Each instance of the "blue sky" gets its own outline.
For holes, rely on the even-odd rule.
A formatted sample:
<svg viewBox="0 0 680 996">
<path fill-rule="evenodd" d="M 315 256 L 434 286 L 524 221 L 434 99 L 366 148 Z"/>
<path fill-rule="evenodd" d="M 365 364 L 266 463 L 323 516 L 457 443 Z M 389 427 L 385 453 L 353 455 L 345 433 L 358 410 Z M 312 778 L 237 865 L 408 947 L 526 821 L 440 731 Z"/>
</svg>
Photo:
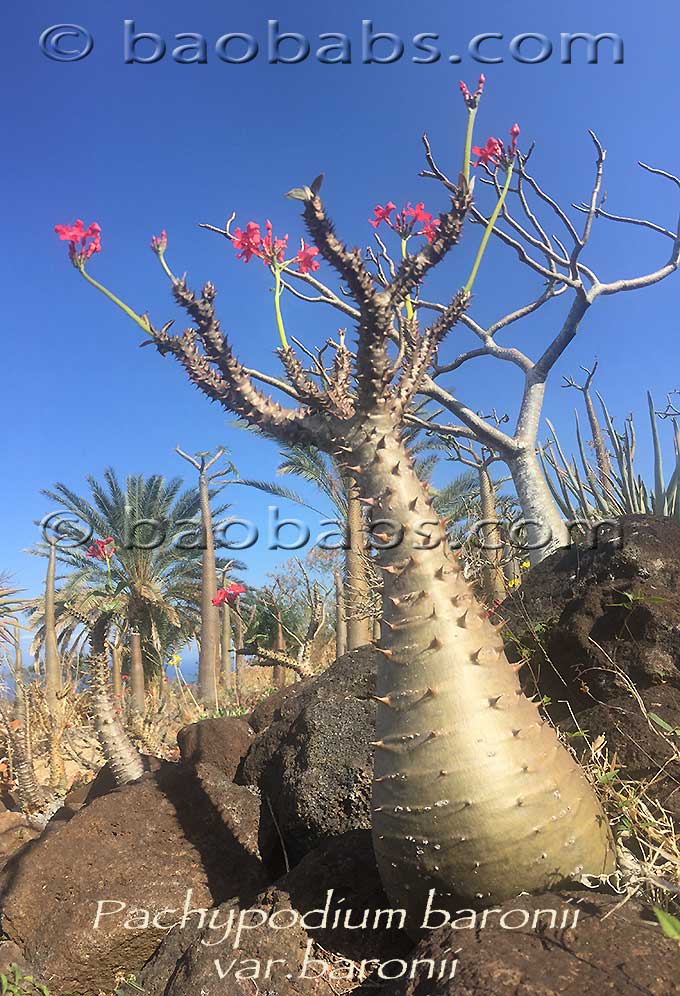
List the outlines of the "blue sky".
<svg viewBox="0 0 680 996">
<path fill-rule="evenodd" d="M 594 166 L 587 128 L 594 129 L 608 150 L 606 187 L 610 210 L 674 225 L 680 203 L 678 189 L 637 169 L 637 158 L 679 172 L 677 53 L 671 21 L 676 5 L 573 1 L 567 9 L 539 2 L 468 4 L 347 1 L 339 11 L 305 0 L 287 6 L 253 0 L 248 5 L 148 0 L 101 4 L 61 0 L 29 7 L 12 0 L 5 5 L 12 38 L 3 55 L 5 132 L 11 136 L 3 158 L 6 261 L 1 276 L 5 314 L 2 380 L 4 443 L 0 562 L 30 594 L 39 590 L 44 564 L 22 553 L 39 538 L 34 522 L 51 509 L 39 489 L 59 481 L 83 491 L 85 475 L 113 466 L 121 476 L 134 472 L 184 474 L 186 466 L 173 452 L 177 443 L 190 452 L 227 445 L 243 476 L 270 477 L 276 465 L 277 446 L 229 427 L 230 417 L 192 389 L 175 363 L 138 346 L 140 331 L 77 276 L 52 226 L 79 218 L 103 225 L 103 250 L 89 271 L 158 324 L 177 315 L 149 244 L 150 235 L 168 229 L 170 265 L 196 285 L 209 278 L 217 284 L 222 322 L 243 361 L 276 373 L 276 339 L 267 274 L 260 263 L 238 263 L 226 243 L 196 227 L 199 221 L 221 224 L 234 209 L 240 222 L 269 218 L 295 242 L 302 233 L 296 205 L 281 195 L 325 170 L 324 197 L 341 235 L 355 245 L 371 238 L 367 219 L 375 203 L 424 200 L 430 211 L 445 209 L 446 197 L 434 183 L 416 177 L 423 163 L 420 135 L 426 129 L 440 162 L 451 171 L 460 159 L 465 112 L 456 87 L 461 75 L 472 85 L 481 69 L 465 54 L 461 64 L 414 65 L 408 57 L 392 65 L 361 65 L 357 44 L 363 18 L 408 40 L 420 32 L 438 32 L 444 51 L 464 53 L 467 40 L 481 32 L 540 32 L 558 44 L 561 31 L 617 32 L 625 42 L 624 65 L 585 65 L 579 54 L 570 66 L 553 59 L 536 65 L 519 64 L 506 55 L 501 65 L 486 66 L 487 92 L 478 117 L 478 138 L 504 133 L 518 120 L 522 147 L 537 141 L 533 170 L 564 205 L 587 196 Z M 680 276 L 650 290 L 599 302 L 555 372 L 558 376 L 600 357 L 599 387 L 620 418 L 632 410 L 638 417 L 642 468 L 649 467 L 644 389 L 651 388 L 659 401 L 678 383 L 677 309 Z M 209 44 L 208 65 L 178 65 L 168 57 L 153 65 L 125 65 L 122 20 L 133 17 L 138 30 L 158 32 L 172 49 L 176 32 L 200 32 L 212 43 L 225 32 L 242 31 L 266 40 L 267 19 L 279 17 L 282 30 L 303 32 L 314 42 L 320 32 L 346 32 L 356 44 L 352 65 L 269 65 L 263 56 L 243 66 L 220 63 Z M 589 257 L 604 280 L 645 271 L 666 260 L 668 243 L 648 232 L 598 224 Z M 493 246 L 478 282 L 472 314 L 486 323 L 525 301 L 538 285 L 506 250 Z M 520 384 L 513 374 L 490 359 L 457 372 L 453 385 L 472 407 L 514 412 Z M 38 49 L 39 33 L 56 22 L 84 24 L 96 40 L 90 57 L 68 64 L 48 60 Z M 288 328 L 311 345 L 338 328 L 336 316 L 294 304 L 287 307 Z M 432 285 L 431 294 L 449 295 L 462 282 L 480 234 L 475 228 Z M 559 316 L 560 304 L 506 338 L 535 355 Z M 545 408 L 570 444 L 575 393 L 562 390 L 554 376 Z M 264 522 L 268 499 L 256 493 L 233 489 L 234 511 Z M 260 545 L 245 555 L 254 583 L 272 566 L 271 554 Z M 469 342 L 462 330 L 449 348 Z"/>
</svg>

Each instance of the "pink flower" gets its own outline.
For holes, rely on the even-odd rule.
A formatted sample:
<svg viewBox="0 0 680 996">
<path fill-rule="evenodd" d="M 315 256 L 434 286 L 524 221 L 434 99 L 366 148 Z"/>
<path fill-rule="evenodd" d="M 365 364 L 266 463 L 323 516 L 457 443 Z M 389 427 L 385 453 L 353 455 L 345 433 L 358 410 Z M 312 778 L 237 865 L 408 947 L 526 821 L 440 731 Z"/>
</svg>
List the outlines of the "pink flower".
<svg viewBox="0 0 680 996">
<path fill-rule="evenodd" d="M 237 259 L 243 259 L 247 264 L 253 256 L 261 257 L 262 253 L 262 238 L 259 225 L 252 221 L 247 223 L 244 231 L 237 227 L 234 232 L 233 242 L 235 249 L 240 250 L 237 254 Z"/>
<path fill-rule="evenodd" d="M 378 205 L 374 208 L 374 218 L 368 221 L 377 229 L 380 224 L 384 221 L 392 228 L 392 223 L 389 216 L 391 212 L 395 210 L 396 206 L 393 202 L 388 201 L 385 207 Z"/>
<path fill-rule="evenodd" d="M 490 137 L 486 142 L 484 147 L 472 146 L 472 153 L 479 157 L 477 162 L 473 165 L 478 166 L 481 164 L 487 165 L 490 163 L 495 166 L 499 163 L 500 159 L 503 155 L 503 144 L 496 138 Z"/>
<path fill-rule="evenodd" d="M 520 133 L 519 125 L 515 123 L 510 130 L 511 144 L 509 148 L 510 155 L 511 159 L 515 155 L 517 147 L 517 140 Z"/>
<path fill-rule="evenodd" d="M 434 220 L 432 214 L 426 211 L 423 202 L 419 202 L 412 206 L 410 202 L 391 219 L 390 214 L 396 210 L 396 205 L 390 201 L 383 207 L 379 205 L 374 209 L 375 219 L 369 219 L 370 223 L 376 228 L 384 221 L 403 239 L 407 239 L 412 235 L 423 235 L 432 243 L 437 228 L 440 224 L 439 220 Z M 421 229 L 414 232 L 415 225 L 423 225 Z"/>
<path fill-rule="evenodd" d="M 159 236 L 153 236 L 150 245 L 151 249 L 159 256 L 165 253 L 168 243 L 167 234 L 164 229 Z"/>
<path fill-rule="evenodd" d="M 69 257 L 74 266 L 82 269 L 85 263 L 93 254 L 101 251 L 101 226 L 95 222 L 86 229 L 82 220 L 78 219 L 71 225 L 57 225 L 53 228 L 60 240 L 69 242 Z"/>
<path fill-rule="evenodd" d="M 268 219 L 266 222 L 266 237 L 262 240 L 260 248 L 262 257 L 265 264 L 270 265 L 274 262 L 283 262 L 285 251 L 287 247 L 288 237 L 287 233 L 282 239 L 278 239 L 273 236 L 273 228 L 271 223 Z"/>
<path fill-rule="evenodd" d="M 243 585 L 236 583 L 231 583 L 224 589 L 219 589 L 215 597 L 211 600 L 213 605 L 217 606 L 221 605 L 225 602 L 231 606 L 241 594 L 245 593 L 246 589 Z"/>
<path fill-rule="evenodd" d="M 417 203 L 413 209 L 408 201 L 406 207 L 402 213 L 405 216 L 413 218 L 414 222 L 427 223 L 432 220 L 432 215 L 424 210 L 424 203 L 422 202 Z"/>
<path fill-rule="evenodd" d="M 439 219 L 433 219 L 430 217 L 424 224 L 423 229 L 415 234 L 420 235 L 424 235 L 429 243 L 432 243 L 437 233 L 440 223 Z"/>
<path fill-rule="evenodd" d="M 115 552 L 115 545 L 112 536 L 105 539 L 96 539 L 86 552 L 86 556 L 92 558 L 102 561 L 109 561 Z"/>
<path fill-rule="evenodd" d="M 301 248 L 294 261 L 297 262 L 300 273 L 304 274 L 317 271 L 320 267 L 319 261 L 315 258 L 319 252 L 318 248 L 312 246 L 308 246 L 303 242 Z"/>
</svg>

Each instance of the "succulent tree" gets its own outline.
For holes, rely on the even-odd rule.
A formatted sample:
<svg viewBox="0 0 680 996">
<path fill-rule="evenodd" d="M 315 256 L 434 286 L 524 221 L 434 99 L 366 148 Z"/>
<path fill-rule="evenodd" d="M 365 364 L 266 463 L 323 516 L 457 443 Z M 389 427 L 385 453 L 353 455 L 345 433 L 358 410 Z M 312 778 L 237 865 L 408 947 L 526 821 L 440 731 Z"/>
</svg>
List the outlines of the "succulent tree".
<svg viewBox="0 0 680 996">
<path fill-rule="evenodd" d="M 94 623 L 74 606 L 69 606 L 70 613 L 86 627 L 89 633 L 90 652 L 89 681 L 95 728 L 105 758 L 108 763 L 116 785 L 120 786 L 140 778 L 144 772 L 142 759 L 129 737 L 122 723 L 120 705 L 113 697 L 109 671 L 109 646 L 110 634 L 115 621 L 115 610 L 103 606 Z"/>
<path fill-rule="evenodd" d="M 312 444 L 327 452 L 350 478 L 370 513 L 377 561 L 384 576 L 384 611 L 381 636 L 376 643 L 377 701 L 372 817 L 375 851 L 382 881 L 393 904 L 408 909 L 413 926 L 420 921 L 428 893 L 434 889 L 443 902 L 495 903 L 523 891 L 542 890 L 583 874 L 608 874 L 616 865 L 611 832 L 594 790 L 535 702 L 524 697 L 515 669 L 507 661 L 500 635 L 464 578 L 458 557 L 448 547 L 444 525 L 433 515 L 431 494 L 415 472 L 403 438 L 405 418 L 447 335 L 468 311 L 473 283 L 491 229 L 487 228 L 469 279 L 428 326 L 422 326 L 412 300 L 425 279 L 458 243 L 473 203 L 469 180 L 470 124 L 461 175 L 449 185 L 450 205 L 436 220 L 418 205 L 401 213 L 404 233 L 420 225 L 425 241 L 411 254 L 404 241 L 402 262 L 383 281 L 366 264 L 359 249 L 348 248 L 336 235 L 319 193 L 321 178 L 289 193 L 302 204 L 302 217 L 315 247 L 303 245 L 293 260 L 285 258 L 286 241 L 275 239 L 269 225 L 265 236 L 254 222 L 230 235 L 243 258 L 260 257 L 272 272 L 283 379 L 254 374 L 240 362 L 220 326 L 215 308 L 216 288 L 209 282 L 198 295 L 163 262 L 176 303 L 187 312 L 192 325 L 178 336 L 133 311 L 87 273 L 87 240 L 80 230 L 64 227 L 60 234 L 71 242 L 71 259 L 85 279 L 119 305 L 163 355 L 172 357 L 204 395 L 285 445 Z M 343 338 L 330 343 L 332 361 L 308 369 L 286 338 L 280 303 L 285 275 L 295 263 L 311 277 L 317 253 L 338 274 L 344 290 L 336 300 L 352 300 L 357 346 L 351 351 Z M 506 169 L 504 197 L 510 184 L 517 129 L 512 128 L 513 146 L 498 150 Z M 265 394 L 256 379 L 278 386 L 296 405 L 286 407 Z"/>
<path fill-rule="evenodd" d="M 564 377 L 563 388 L 573 388 L 582 394 L 592 438 L 592 444 L 596 458 L 599 480 L 603 488 L 607 489 L 609 479 L 612 471 L 611 460 L 607 448 L 602 427 L 599 420 L 592 395 L 592 383 L 599 365 L 596 359 L 591 369 L 580 366 L 586 376 L 584 382 L 580 385 L 572 376 Z"/>
<path fill-rule="evenodd" d="M 269 663 L 274 666 L 273 682 L 275 687 L 281 687 L 286 681 L 277 681 L 277 668 L 282 672 L 288 668 L 301 678 L 309 677 L 315 672 L 310 662 L 314 643 L 325 622 L 326 594 L 318 580 L 312 581 L 302 561 L 295 558 L 296 603 L 299 610 L 300 590 L 304 591 L 305 621 L 304 634 L 300 635 L 286 625 L 284 619 L 286 604 L 284 587 L 279 576 L 273 584 L 258 591 L 258 607 L 270 616 L 274 623 L 274 636 L 273 647 L 263 646 L 257 633 L 236 651 L 238 655 L 253 658 L 248 662 L 266 667 Z M 295 653 L 286 651 L 286 634 L 292 646 L 297 648 Z M 257 628 L 257 614 L 253 621 Z"/>
<path fill-rule="evenodd" d="M 569 541 L 569 531 L 543 474 L 537 455 L 537 443 L 547 385 L 554 368 L 578 333 L 592 306 L 609 297 L 651 287 L 675 273 L 680 265 L 680 219 L 667 226 L 648 219 L 615 214 L 605 208 L 606 194 L 603 189 L 606 152 L 594 133 L 589 132 L 595 150 L 594 179 L 586 200 L 573 206 L 573 217 L 529 170 L 534 146 L 525 154 L 517 151 L 512 186 L 503 184 L 503 172 L 496 138 L 474 150 L 480 170 L 476 187 L 487 186 L 496 206 L 486 212 L 477 202 L 470 206 L 470 219 L 485 227 L 491 238 L 514 254 L 522 266 L 540 282 L 540 288 L 527 303 L 502 313 L 491 323 L 483 322 L 467 310 L 459 322 L 472 336 L 470 348 L 457 348 L 451 359 L 439 351 L 420 380 L 418 396 L 435 401 L 452 422 L 439 419 L 431 421 L 444 436 L 472 439 L 497 452 L 510 469 L 525 524 L 531 561 L 538 562 Z M 593 233 L 601 222 L 649 231 L 668 245 L 668 258 L 657 268 L 638 275 L 602 279 L 586 256 Z M 456 386 L 455 392 L 448 382 L 450 375 L 489 357 L 518 372 L 523 386 L 513 429 L 508 431 L 477 411 Z M 299 299 L 330 307 L 354 323 L 362 324 L 362 306 L 318 279 L 314 274 L 289 270 L 283 279 L 283 286 Z M 367 250 L 380 288 L 388 294 L 398 265 L 377 229 L 384 224 L 398 231 L 400 220 L 392 216 L 394 205 L 390 201 L 374 219 L 377 248 Z M 508 341 L 508 335 L 539 312 L 548 331 L 535 357 Z M 448 175 L 435 160 L 429 141 L 423 136 L 427 165 L 420 175 L 434 181 L 455 197 L 459 184 L 456 174 Z M 406 305 L 419 315 L 432 311 L 445 322 L 450 304 L 417 295 Z M 680 190 L 680 177 L 640 162 L 644 172 L 663 178 Z M 470 118 L 475 115 L 482 88 L 471 94 L 461 85 Z M 570 302 L 565 315 L 550 323 L 547 316 L 562 303 Z M 467 141 L 462 173 L 466 173 L 471 143 Z"/>
</svg>

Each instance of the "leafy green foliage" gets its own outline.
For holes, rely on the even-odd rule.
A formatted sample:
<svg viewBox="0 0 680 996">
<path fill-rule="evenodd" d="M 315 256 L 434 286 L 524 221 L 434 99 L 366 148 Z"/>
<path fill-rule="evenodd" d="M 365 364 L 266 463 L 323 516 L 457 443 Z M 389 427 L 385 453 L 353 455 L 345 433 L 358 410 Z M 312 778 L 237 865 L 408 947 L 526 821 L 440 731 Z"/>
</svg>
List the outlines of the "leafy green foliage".
<svg viewBox="0 0 680 996">
<path fill-rule="evenodd" d="M 87 544 L 58 547 L 58 561 L 72 569 L 57 593 L 56 612 L 61 652 L 84 645 L 88 632 L 69 611 L 70 606 L 94 622 L 103 611 L 114 611 L 122 638 L 134 627 L 141 633 L 145 669 L 151 674 L 159 669 L 164 658 L 193 638 L 199 625 L 201 558 L 199 519 L 201 513 L 197 488 L 183 489 L 180 477 L 167 480 L 160 476 L 130 475 L 123 485 L 110 467 L 105 471 L 103 483 L 89 475 L 90 496 L 79 495 L 62 483 L 42 493 L 79 522 L 72 527 L 77 539 L 84 527 L 96 538 L 112 537 L 116 546 L 109 573 L 105 563 L 86 556 Z M 32 622 L 38 629 L 34 649 L 40 646 L 44 636 L 41 600 L 35 601 Z M 214 510 L 217 517 L 226 506 Z"/>
<path fill-rule="evenodd" d="M 0 973 L 0 996 L 34 996 L 50 996 L 49 989 L 44 985 L 39 983 L 30 975 L 24 975 L 22 971 L 17 964 L 13 963 L 9 967 L 9 974 Z"/>
<path fill-rule="evenodd" d="M 665 936 L 674 941 L 680 945 L 680 919 L 664 911 L 655 906 L 654 913 Z"/>
<path fill-rule="evenodd" d="M 17 615 L 24 610 L 24 601 L 17 597 L 20 593 L 20 589 L 13 587 L 8 576 L 0 574 L 0 640 L 13 644 L 14 640 L 13 629 L 18 623 Z"/>
</svg>

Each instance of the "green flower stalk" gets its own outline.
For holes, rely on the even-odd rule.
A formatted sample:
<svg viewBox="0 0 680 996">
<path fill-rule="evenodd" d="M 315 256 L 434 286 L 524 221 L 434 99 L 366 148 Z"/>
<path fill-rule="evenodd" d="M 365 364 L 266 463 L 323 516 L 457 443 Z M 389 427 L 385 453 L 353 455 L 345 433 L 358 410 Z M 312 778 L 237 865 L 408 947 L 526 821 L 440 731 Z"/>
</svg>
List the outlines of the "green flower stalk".
<svg viewBox="0 0 680 996">
<path fill-rule="evenodd" d="M 463 158 L 462 173 L 466 187 L 469 187 L 470 173 L 470 164 L 472 149 L 472 142 L 475 118 L 486 80 L 484 74 L 480 74 L 477 88 L 474 94 L 470 92 L 464 81 L 460 81 L 459 86 L 468 110 L 468 119 L 467 123 Z"/>
<path fill-rule="evenodd" d="M 506 150 L 498 139 L 490 138 L 483 148 L 475 147 L 471 150 L 480 157 L 475 165 L 491 163 L 495 165 L 499 165 L 506 170 L 506 177 L 497 203 L 488 221 L 468 279 L 464 287 L 465 291 L 470 292 L 474 283 L 492 232 L 505 202 L 510 185 L 516 152 L 517 137 L 521 131 L 516 123 L 510 130 L 511 143 Z"/>
<path fill-rule="evenodd" d="M 259 224 L 253 221 L 248 222 L 244 229 L 236 228 L 231 236 L 233 244 L 237 251 L 237 258 L 247 263 L 254 257 L 260 258 L 271 271 L 275 279 L 274 296 L 274 303 L 276 322 L 282 349 L 288 352 L 289 346 L 285 331 L 281 308 L 281 297 L 285 286 L 282 278 L 283 274 L 294 265 L 298 266 L 298 271 L 303 274 L 314 272 L 321 266 L 316 258 L 318 251 L 316 247 L 306 245 L 303 239 L 299 252 L 287 261 L 284 257 L 288 242 L 288 234 L 281 238 L 275 238 L 271 222 L 266 220 L 266 235 L 262 236 Z"/>
</svg>

